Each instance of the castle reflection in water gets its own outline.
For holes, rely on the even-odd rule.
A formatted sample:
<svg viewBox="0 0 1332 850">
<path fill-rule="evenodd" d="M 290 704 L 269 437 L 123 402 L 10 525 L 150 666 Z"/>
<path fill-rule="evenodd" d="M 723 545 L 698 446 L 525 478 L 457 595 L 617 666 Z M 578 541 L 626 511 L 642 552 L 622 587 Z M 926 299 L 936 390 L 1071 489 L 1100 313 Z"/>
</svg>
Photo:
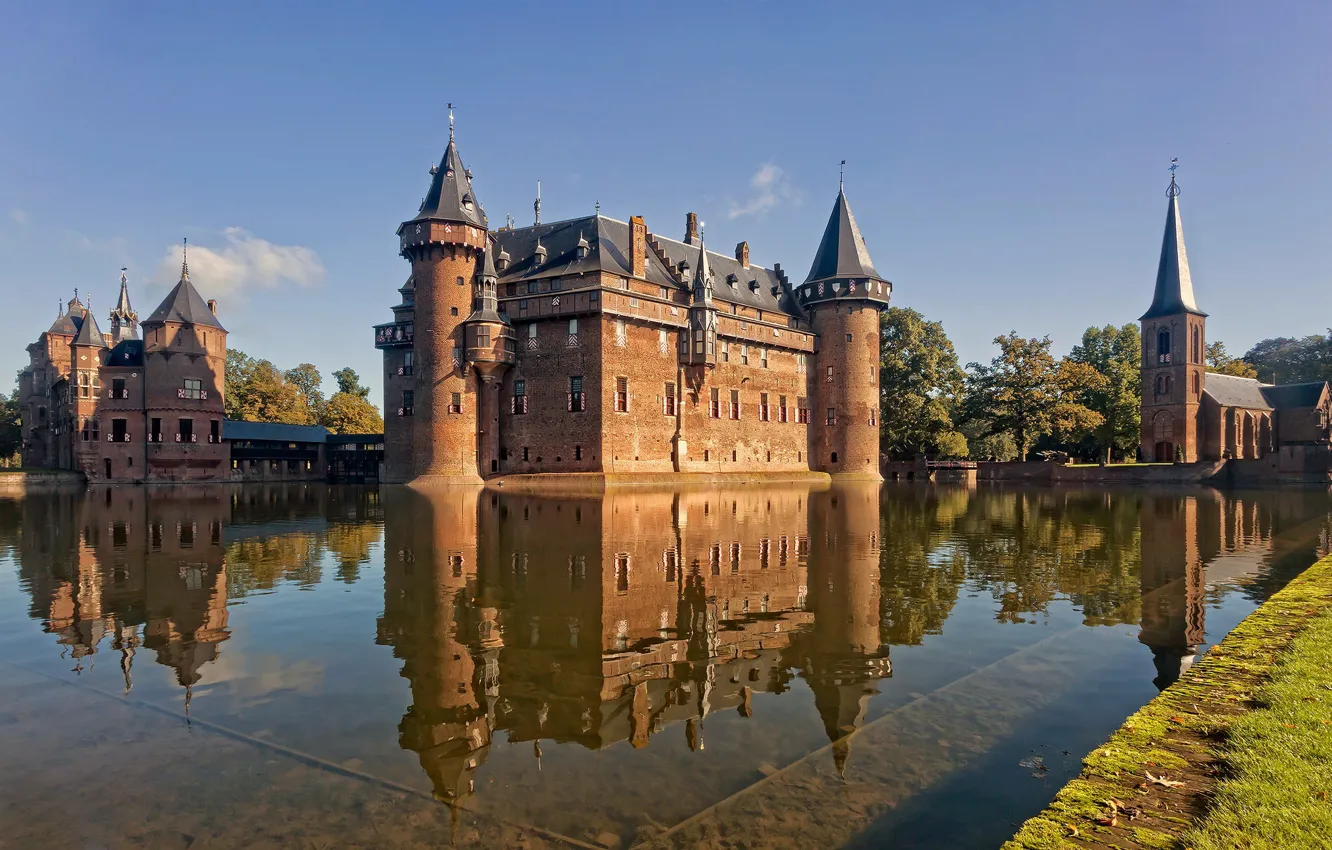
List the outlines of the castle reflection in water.
<svg viewBox="0 0 1332 850">
<path fill-rule="evenodd" d="M 1324 493 L 1291 491 L 1233 495 L 1209 491 L 1159 494 L 860 486 L 614 491 L 598 496 L 560 498 L 476 490 L 434 493 L 279 485 L 236 488 L 113 489 L 0 503 L 0 553 L 11 552 L 31 601 L 30 614 L 57 641 L 77 672 L 109 656 L 122 667 L 126 691 L 145 652 L 173 671 L 188 711 L 191 690 L 228 638 L 228 603 L 283 583 L 356 582 L 382 560 L 384 599 L 375 638 L 398 658 L 412 695 L 398 728 L 400 745 L 415 753 L 441 799 L 465 797 L 499 732 L 507 742 L 530 742 L 536 759 L 544 742 L 647 748 L 656 734 L 683 735 L 691 750 L 705 749 L 704 720 L 719 711 L 751 716 L 756 692 L 783 693 L 798 679 L 810 690 L 839 769 L 850 755 L 846 735 L 864 723 L 869 702 L 892 675 L 889 646 L 919 643 L 942 631 L 961 594 L 989 595 L 998 620 L 1024 622 L 1059 598 L 1073 601 L 1088 626 L 1133 624 L 1152 653 L 1158 688 L 1174 682 L 1206 642 L 1205 607 L 1217 585 L 1239 586 L 1258 600 L 1284 582 L 1276 555 L 1293 545 L 1300 567 L 1328 550 L 1328 501 Z"/>
</svg>

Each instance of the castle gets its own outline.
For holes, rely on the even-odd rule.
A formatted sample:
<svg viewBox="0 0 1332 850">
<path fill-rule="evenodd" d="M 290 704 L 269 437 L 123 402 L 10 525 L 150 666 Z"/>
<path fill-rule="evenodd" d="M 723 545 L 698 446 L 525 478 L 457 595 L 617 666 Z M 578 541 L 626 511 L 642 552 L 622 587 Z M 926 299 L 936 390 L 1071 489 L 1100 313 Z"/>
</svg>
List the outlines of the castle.
<svg viewBox="0 0 1332 850">
<path fill-rule="evenodd" d="M 609 477 L 681 473 L 807 475 L 812 472 L 879 480 L 879 311 L 886 309 L 893 286 L 874 268 L 844 193 L 840 189 L 808 276 L 794 285 L 778 264 L 769 269 L 753 264 L 743 241 L 731 257 L 707 251 L 696 215 L 689 213 L 682 241 L 651 233 L 640 216 L 625 222 L 598 215 L 550 223 L 541 223 L 539 198 L 533 226 L 491 229 L 455 143 L 451 121 L 449 142 L 417 215 L 399 226 L 400 252 L 412 265 L 392 322 L 375 326 L 375 345 L 384 352 L 385 482 L 478 483 L 494 475 L 580 473 Z"/>
<path fill-rule="evenodd" d="M 1332 439 L 1332 394 L 1326 381 L 1271 386 L 1254 379 L 1209 372 L 1206 365 L 1206 315 L 1196 304 L 1178 205 L 1179 189 L 1172 170 L 1167 216 L 1153 302 L 1140 319 L 1143 350 L 1140 458 L 1151 461 L 1192 463 L 1231 460 L 1267 460 L 1257 472 L 1293 473 L 1326 469 L 1329 443 Z"/>
<path fill-rule="evenodd" d="M 131 304 L 123 271 L 118 301 L 110 314 L 109 333 L 103 334 L 90 308 L 81 303 L 77 293 L 60 311 L 54 323 L 27 347 L 30 363 L 19 375 L 19 397 L 23 422 L 23 466 L 81 471 L 88 481 L 104 483 L 227 479 L 229 454 L 222 435 L 224 378 L 227 332 L 216 317 L 216 301 L 205 301 L 190 281 L 187 258 L 183 259 L 180 280 L 142 324 Z"/>
</svg>

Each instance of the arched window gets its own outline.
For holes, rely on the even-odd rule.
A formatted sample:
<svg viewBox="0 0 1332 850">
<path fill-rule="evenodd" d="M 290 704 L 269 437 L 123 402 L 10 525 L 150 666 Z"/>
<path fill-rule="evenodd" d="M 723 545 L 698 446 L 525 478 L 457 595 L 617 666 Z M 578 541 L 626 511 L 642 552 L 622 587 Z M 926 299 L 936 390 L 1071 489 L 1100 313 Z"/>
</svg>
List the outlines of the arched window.
<svg viewBox="0 0 1332 850">
<path fill-rule="evenodd" d="M 1158 396 L 1169 396 L 1172 389 L 1172 377 L 1168 375 L 1158 375 L 1156 381 L 1156 392 Z"/>
<path fill-rule="evenodd" d="M 1173 441 L 1173 417 L 1166 411 L 1161 411 L 1156 414 L 1153 421 L 1155 440 L 1158 442 L 1168 442 Z"/>
<path fill-rule="evenodd" d="M 1201 329 L 1195 326 L 1192 330 L 1192 362 L 1199 364 L 1203 362 L 1202 341 Z"/>
<path fill-rule="evenodd" d="M 1193 395 L 1196 397 L 1200 396 L 1201 392 L 1201 378 L 1200 373 L 1195 372 L 1192 377 Z"/>
<path fill-rule="evenodd" d="M 1162 328 L 1157 335 L 1157 362 L 1163 364 L 1167 364 L 1171 362 L 1171 331 L 1167 328 Z"/>
</svg>

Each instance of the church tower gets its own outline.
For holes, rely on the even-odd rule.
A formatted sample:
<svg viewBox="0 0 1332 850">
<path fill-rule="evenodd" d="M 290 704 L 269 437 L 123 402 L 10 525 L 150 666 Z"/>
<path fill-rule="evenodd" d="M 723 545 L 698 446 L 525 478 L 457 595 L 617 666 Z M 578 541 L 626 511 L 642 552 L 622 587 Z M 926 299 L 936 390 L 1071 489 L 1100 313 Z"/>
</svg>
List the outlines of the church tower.
<svg viewBox="0 0 1332 850">
<path fill-rule="evenodd" d="M 1141 377 L 1142 398 L 1140 456 L 1148 461 L 1193 463 L 1199 460 L 1200 404 L 1205 384 L 1205 314 L 1196 306 L 1178 206 L 1179 187 L 1175 181 L 1173 164 L 1167 214 L 1153 303 L 1140 320 L 1143 350 Z"/>
<path fill-rule="evenodd" d="M 881 479 L 879 468 L 879 312 L 887 308 L 893 285 L 876 272 L 841 187 L 808 277 L 796 291 L 798 303 L 808 313 L 820 347 L 815 355 L 816 369 L 809 379 L 813 411 L 809 424 L 809 449 L 812 468 L 835 475 Z"/>
<path fill-rule="evenodd" d="M 487 219 L 472 189 L 470 172 L 463 166 L 454 141 L 450 116 L 450 139 L 440 164 L 431 169 L 432 182 L 416 216 L 398 227 L 401 255 L 411 262 L 414 285 L 414 379 L 397 411 L 400 417 L 412 416 L 412 468 L 409 480 L 417 483 L 480 484 L 478 465 L 478 375 L 466 358 L 464 325 L 473 310 L 478 261 L 488 246 Z M 392 452 L 395 440 L 386 438 L 386 451 Z M 395 458 L 387 457 L 387 465 L 393 467 Z M 385 411 L 392 417 L 392 406 Z"/>
</svg>

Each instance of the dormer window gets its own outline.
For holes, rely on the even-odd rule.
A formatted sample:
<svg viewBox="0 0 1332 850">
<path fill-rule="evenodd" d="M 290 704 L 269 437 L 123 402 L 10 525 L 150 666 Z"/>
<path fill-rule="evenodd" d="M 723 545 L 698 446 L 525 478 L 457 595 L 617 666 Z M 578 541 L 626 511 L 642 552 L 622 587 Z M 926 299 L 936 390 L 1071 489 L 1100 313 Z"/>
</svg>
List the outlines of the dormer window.
<svg viewBox="0 0 1332 850">
<path fill-rule="evenodd" d="M 510 262 L 510 256 L 507 251 L 501 250 L 496 259 L 497 270 L 501 272 L 505 271 L 508 267 Z"/>
<path fill-rule="evenodd" d="M 534 258 L 534 265 L 539 266 L 544 264 L 547 257 L 547 251 L 539 242 L 535 249 Z"/>
<path fill-rule="evenodd" d="M 463 208 L 469 211 L 473 209 L 474 205 L 472 197 L 469 193 L 465 193 L 462 198 L 462 204 Z"/>
<path fill-rule="evenodd" d="M 580 235 L 580 238 L 577 244 L 576 251 L 576 255 L 577 259 L 581 260 L 587 257 L 589 250 L 589 244 L 585 238 Z"/>
<path fill-rule="evenodd" d="M 757 292 L 759 285 L 758 281 L 755 279 L 751 279 L 748 284 L 749 288 L 751 292 Z"/>
<path fill-rule="evenodd" d="M 734 288 L 738 280 L 737 276 L 733 273 L 729 273 L 726 278 L 726 281 L 730 287 Z"/>
</svg>

